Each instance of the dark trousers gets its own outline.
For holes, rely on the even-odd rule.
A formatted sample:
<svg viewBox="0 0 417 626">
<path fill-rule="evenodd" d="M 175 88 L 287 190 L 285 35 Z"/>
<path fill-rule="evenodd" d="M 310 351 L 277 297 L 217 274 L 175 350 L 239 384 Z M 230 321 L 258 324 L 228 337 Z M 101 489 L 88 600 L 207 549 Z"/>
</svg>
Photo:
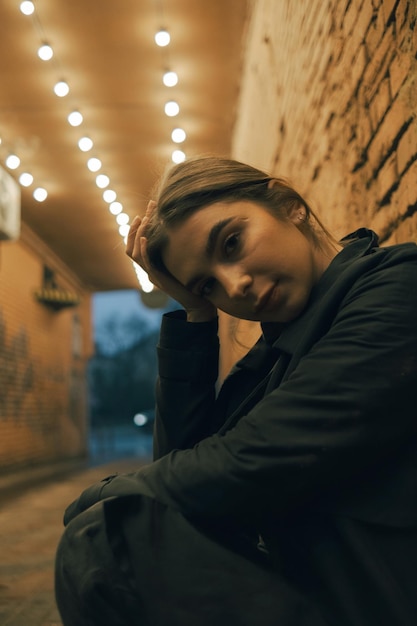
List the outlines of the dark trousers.
<svg viewBox="0 0 417 626">
<path fill-rule="evenodd" d="M 99 502 L 73 520 L 66 529 L 58 547 L 56 558 L 55 579 L 56 600 L 64 626 L 126 626 L 139 624 L 140 613 L 137 595 L 128 576 L 124 575 L 120 564 L 116 559 L 107 531 L 103 502 Z"/>
<path fill-rule="evenodd" d="M 176 511 L 169 509 L 146 497 L 137 496 L 111 500 L 96 504 L 70 522 L 65 531 L 57 551 L 56 566 L 56 600 L 65 626 L 323 626 L 324 622 L 309 602 L 271 570 L 253 545 L 247 545 L 229 529 L 220 532 L 189 521 Z"/>
</svg>

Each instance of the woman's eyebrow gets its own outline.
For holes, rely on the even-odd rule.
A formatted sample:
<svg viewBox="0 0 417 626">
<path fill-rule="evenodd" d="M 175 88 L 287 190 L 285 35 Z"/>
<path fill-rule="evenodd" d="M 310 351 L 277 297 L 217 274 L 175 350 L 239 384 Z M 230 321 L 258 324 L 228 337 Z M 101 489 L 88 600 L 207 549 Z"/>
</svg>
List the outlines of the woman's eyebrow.
<svg viewBox="0 0 417 626">
<path fill-rule="evenodd" d="M 223 229 L 235 218 L 230 217 L 219 221 L 213 225 L 208 235 L 205 249 L 205 253 L 207 256 L 209 258 L 213 256 L 218 239 Z M 198 275 L 193 277 L 185 283 L 185 287 L 189 290 L 192 291 L 197 283 L 202 279 L 202 276 Z"/>
<path fill-rule="evenodd" d="M 213 255 L 219 235 L 221 234 L 221 231 L 233 220 L 232 216 L 216 223 L 211 229 L 208 236 L 206 246 L 206 254 L 209 258 Z"/>
</svg>

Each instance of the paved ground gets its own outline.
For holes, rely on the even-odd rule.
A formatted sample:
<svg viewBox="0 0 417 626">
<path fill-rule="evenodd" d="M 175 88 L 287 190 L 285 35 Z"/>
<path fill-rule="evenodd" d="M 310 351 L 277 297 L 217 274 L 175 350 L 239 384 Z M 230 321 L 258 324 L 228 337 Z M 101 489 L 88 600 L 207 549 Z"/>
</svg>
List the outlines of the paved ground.
<svg viewBox="0 0 417 626">
<path fill-rule="evenodd" d="M 111 473 L 132 471 L 145 461 L 140 457 L 77 470 L 47 481 L 43 480 L 37 485 L 11 493 L 9 488 L 6 495 L 0 500 L 0 626 L 62 626 L 54 601 L 53 584 L 53 569 L 55 550 L 63 529 L 62 517 L 65 507 L 80 494 L 83 489 Z"/>
</svg>

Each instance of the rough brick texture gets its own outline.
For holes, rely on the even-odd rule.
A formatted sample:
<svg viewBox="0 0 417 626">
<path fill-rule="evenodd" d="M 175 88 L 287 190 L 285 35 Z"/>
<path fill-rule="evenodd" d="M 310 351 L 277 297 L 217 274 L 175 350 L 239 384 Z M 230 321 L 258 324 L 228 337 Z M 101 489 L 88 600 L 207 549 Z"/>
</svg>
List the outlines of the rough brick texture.
<svg viewBox="0 0 417 626">
<path fill-rule="evenodd" d="M 86 359 L 91 354 L 90 295 L 84 292 L 74 276 L 32 233 L 25 229 L 22 239 L 17 242 L 0 242 L 0 471 L 84 455 L 86 447 L 87 407 L 85 369 Z M 60 288 L 77 294 L 81 299 L 80 306 L 53 311 L 35 299 L 34 292 L 42 286 L 44 263 L 53 270 Z"/>
<path fill-rule="evenodd" d="M 339 237 L 365 224 L 376 230 L 384 244 L 417 239 L 417 3 L 404 0 L 279 0 L 256 0 L 252 5 L 252 13 L 247 33 L 240 100 L 233 142 L 233 156 L 280 176 L 288 178 L 307 199 L 329 228 Z M 223 355 L 223 374 L 227 371 L 233 361 L 229 348 Z M 251 325 L 244 325 L 249 338 L 257 332 Z M 227 337 L 227 328 L 221 331 Z"/>
</svg>

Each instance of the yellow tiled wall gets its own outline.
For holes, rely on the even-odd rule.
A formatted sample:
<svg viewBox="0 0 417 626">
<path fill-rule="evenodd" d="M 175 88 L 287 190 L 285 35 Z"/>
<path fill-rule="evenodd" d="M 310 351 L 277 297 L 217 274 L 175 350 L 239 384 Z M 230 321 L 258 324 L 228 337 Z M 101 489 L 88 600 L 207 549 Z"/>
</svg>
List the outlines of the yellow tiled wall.
<svg viewBox="0 0 417 626">
<path fill-rule="evenodd" d="M 86 431 L 88 426 L 85 368 L 91 350 L 90 294 L 84 291 L 69 269 L 61 263 L 33 233 L 25 228 L 18 242 L 0 241 L 0 469 L 11 468 L 81 456 L 86 452 Z M 38 302 L 33 293 L 42 286 L 44 264 L 53 270 L 60 288 L 77 295 L 81 300 L 80 305 L 55 311 Z"/>
</svg>

